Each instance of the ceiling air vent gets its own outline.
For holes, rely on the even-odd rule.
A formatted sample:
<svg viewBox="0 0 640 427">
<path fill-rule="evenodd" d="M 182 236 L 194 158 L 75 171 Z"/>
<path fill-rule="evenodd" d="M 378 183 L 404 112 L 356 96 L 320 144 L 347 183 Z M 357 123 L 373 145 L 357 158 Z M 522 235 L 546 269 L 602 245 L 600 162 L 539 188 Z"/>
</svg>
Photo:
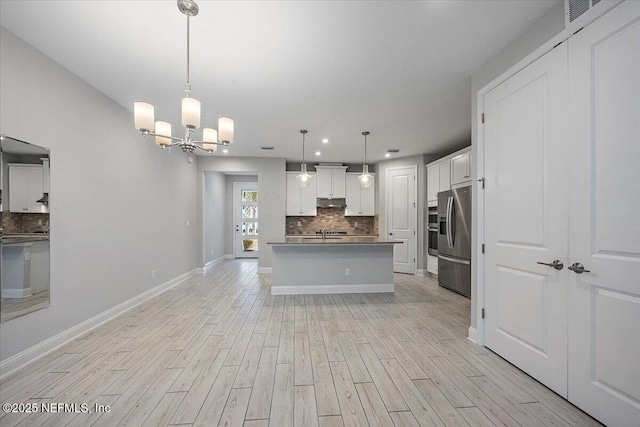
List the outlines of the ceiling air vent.
<svg viewBox="0 0 640 427">
<path fill-rule="evenodd" d="M 401 150 L 400 149 L 394 148 L 390 149 L 388 149 L 387 152 L 390 153 L 397 153 Z"/>
<path fill-rule="evenodd" d="M 605 1 L 599 0 L 565 0 L 565 27 L 575 32 L 587 25 L 621 2 L 621 0 L 609 0 Z"/>
<path fill-rule="evenodd" d="M 274 146 L 265 146 L 261 145 L 260 147 L 261 149 L 266 151 L 270 151 L 274 150 Z"/>
</svg>

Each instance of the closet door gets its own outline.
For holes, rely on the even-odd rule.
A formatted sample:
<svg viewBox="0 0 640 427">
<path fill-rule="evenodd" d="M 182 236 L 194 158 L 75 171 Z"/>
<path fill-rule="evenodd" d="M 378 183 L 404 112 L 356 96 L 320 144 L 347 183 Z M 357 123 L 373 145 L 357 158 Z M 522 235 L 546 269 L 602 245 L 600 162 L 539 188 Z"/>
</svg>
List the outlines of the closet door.
<svg viewBox="0 0 640 427">
<path fill-rule="evenodd" d="M 488 347 L 561 395 L 567 397 L 567 269 L 540 264 L 558 260 L 567 263 L 567 200 L 568 186 L 566 130 L 567 70 L 567 50 L 565 42 L 485 95 L 484 99 L 485 175 L 485 236 L 486 240 L 485 271 L 485 340 Z"/>
<path fill-rule="evenodd" d="M 569 116 L 572 174 L 570 192 L 570 256 L 568 264 L 581 263 L 588 272 L 569 271 L 569 400 L 606 424 L 613 426 L 638 426 L 640 422 L 640 107 L 640 1 L 626 1 L 571 38 L 569 42 Z"/>
</svg>

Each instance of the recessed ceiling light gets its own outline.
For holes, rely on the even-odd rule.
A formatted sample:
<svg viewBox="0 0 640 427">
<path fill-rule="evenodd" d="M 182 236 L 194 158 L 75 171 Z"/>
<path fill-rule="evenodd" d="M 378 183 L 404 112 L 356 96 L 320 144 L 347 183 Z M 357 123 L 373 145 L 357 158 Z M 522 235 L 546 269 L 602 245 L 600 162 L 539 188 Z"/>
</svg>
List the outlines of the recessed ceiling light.
<svg viewBox="0 0 640 427">
<path fill-rule="evenodd" d="M 330 141 L 326 138 L 324 138 L 323 140 L 322 138 L 322 143 L 326 144 Z"/>
<path fill-rule="evenodd" d="M 226 149 L 221 150 L 223 151 L 223 153 L 227 154 L 228 153 L 228 149 L 224 148 Z"/>
<path fill-rule="evenodd" d="M 391 155 L 388 151 L 386 154 L 385 152 L 385 157 L 387 157 L 387 158 L 391 156 Z"/>
<path fill-rule="evenodd" d="M 320 151 L 316 151 L 315 154 L 316 156 L 320 156 L 321 154 L 321 152 Z"/>
</svg>

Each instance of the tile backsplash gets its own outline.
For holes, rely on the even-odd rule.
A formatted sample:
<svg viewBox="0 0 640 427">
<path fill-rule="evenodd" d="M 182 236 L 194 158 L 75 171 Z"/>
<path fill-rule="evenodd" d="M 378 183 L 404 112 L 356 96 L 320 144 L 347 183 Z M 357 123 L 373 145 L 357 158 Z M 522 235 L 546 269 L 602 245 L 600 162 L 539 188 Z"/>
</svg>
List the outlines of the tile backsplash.
<svg viewBox="0 0 640 427">
<path fill-rule="evenodd" d="M 45 231 L 49 231 L 49 214 L 34 214 L 12 213 L 8 211 L 4 211 L 2 217 L 3 234 L 10 234 L 31 233 Z M 38 224 L 40 220 L 42 223 Z"/>
<path fill-rule="evenodd" d="M 374 235 L 378 234 L 378 225 L 377 216 L 344 216 L 344 208 L 317 208 L 317 216 L 312 217 L 308 216 L 286 216 L 286 235 L 305 234 L 314 234 L 321 229 L 326 226 L 328 231 L 344 231 L 350 234 Z"/>
</svg>

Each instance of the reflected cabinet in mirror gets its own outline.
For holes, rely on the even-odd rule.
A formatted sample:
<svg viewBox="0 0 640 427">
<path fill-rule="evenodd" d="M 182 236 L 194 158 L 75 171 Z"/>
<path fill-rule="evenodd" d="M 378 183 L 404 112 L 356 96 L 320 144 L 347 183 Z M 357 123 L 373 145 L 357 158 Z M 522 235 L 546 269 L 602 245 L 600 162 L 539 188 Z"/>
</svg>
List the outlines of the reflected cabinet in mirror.
<svg viewBox="0 0 640 427">
<path fill-rule="evenodd" d="M 0 188 L 1 242 L 0 246 L 1 258 L 1 294 L 0 311 L 1 323 L 48 307 L 50 293 L 49 182 L 50 153 L 49 149 L 2 135 L 0 141 L 0 156 L 2 167 L 0 173 Z"/>
</svg>

